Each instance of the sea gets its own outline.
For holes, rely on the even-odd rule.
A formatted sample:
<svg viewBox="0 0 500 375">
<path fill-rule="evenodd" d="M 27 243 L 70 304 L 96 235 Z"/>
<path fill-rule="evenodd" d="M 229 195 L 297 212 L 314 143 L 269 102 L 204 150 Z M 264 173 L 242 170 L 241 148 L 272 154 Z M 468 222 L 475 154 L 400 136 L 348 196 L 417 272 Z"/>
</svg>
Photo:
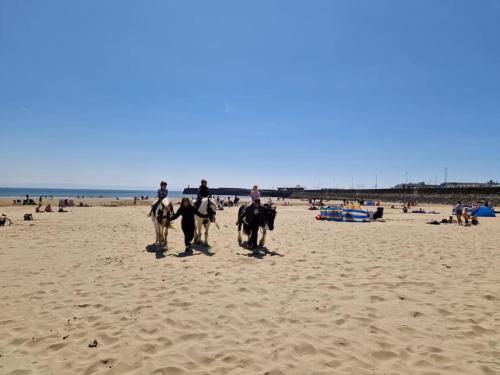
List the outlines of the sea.
<svg viewBox="0 0 500 375">
<path fill-rule="evenodd" d="M 36 198 L 42 196 L 50 196 L 62 198 L 74 198 L 78 197 L 93 198 L 129 198 L 145 196 L 149 196 L 149 198 L 154 198 L 156 195 L 156 190 L 129 190 L 107 189 L 76 189 L 54 188 L 22 188 L 0 187 L 0 197 L 17 198 L 24 198 L 28 195 L 33 198 Z M 172 198 L 179 198 L 184 196 L 181 191 L 173 191 L 169 190 L 168 196 Z"/>
</svg>

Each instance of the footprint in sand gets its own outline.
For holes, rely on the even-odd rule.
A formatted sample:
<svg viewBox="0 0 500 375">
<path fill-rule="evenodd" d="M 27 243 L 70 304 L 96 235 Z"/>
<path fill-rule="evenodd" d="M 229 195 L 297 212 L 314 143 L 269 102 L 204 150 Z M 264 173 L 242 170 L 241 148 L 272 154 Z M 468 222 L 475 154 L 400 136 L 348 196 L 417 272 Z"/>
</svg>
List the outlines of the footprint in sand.
<svg viewBox="0 0 500 375">
<path fill-rule="evenodd" d="M 184 374 L 187 372 L 186 371 L 180 368 L 171 366 L 167 366 L 167 367 L 160 368 L 152 372 L 152 375 L 179 375 Z"/>
<path fill-rule="evenodd" d="M 370 302 L 374 303 L 375 302 L 380 302 L 385 301 L 385 299 L 381 297 L 377 296 L 371 296 L 370 298 Z"/>
<path fill-rule="evenodd" d="M 498 300 L 498 298 L 492 295 L 491 295 L 487 294 L 489 295 L 485 295 L 482 297 L 489 301 L 494 301 Z"/>
<path fill-rule="evenodd" d="M 372 352 L 372 356 L 380 360 L 384 361 L 392 359 L 398 356 L 397 354 L 391 351 L 383 350 L 379 351 Z"/>
</svg>

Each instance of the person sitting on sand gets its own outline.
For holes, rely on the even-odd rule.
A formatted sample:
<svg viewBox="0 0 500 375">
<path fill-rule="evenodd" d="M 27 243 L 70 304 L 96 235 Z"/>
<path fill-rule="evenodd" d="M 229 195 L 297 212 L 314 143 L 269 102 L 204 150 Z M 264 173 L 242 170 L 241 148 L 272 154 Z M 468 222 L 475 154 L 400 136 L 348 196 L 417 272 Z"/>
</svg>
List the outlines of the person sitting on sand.
<svg viewBox="0 0 500 375">
<path fill-rule="evenodd" d="M 464 209 L 462 215 L 463 218 L 465 222 L 465 226 L 469 226 L 472 224 L 468 222 L 471 221 L 475 219 L 476 224 L 473 225 L 477 225 L 477 219 L 473 213 L 471 214 L 466 210 L 468 209 Z"/>
<path fill-rule="evenodd" d="M 161 201 L 168 196 L 167 182 L 163 181 L 161 181 L 160 185 L 160 189 L 158 189 L 157 194 L 157 200 L 153 203 L 149 216 L 152 216 L 156 210 Z"/>
<path fill-rule="evenodd" d="M 176 219 L 180 216 L 182 216 L 181 225 L 182 230 L 184 234 L 185 252 L 187 254 L 192 254 L 191 243 L 194 236 L 195 230 L 195 220 L 194 216 L 196 215 L 202 218 L 206 218 L 209 216 L 201 213 L 191 203 L 189 198 L 184 197 L 181 201 L 180 206 L 176 213 L 170 218 L 170 221 L 174 221 Z"/>
<path fill-rule="evenodd" d="M 50 204 L 46 204 L 48 205 L 46 206 L 44 211 L 47 212 L 53 212 L 52 208 Z"/>
<path fill-rule="evenodd" d="M 251 200 L 253 203 L 256 199 L 260 199 L 261 195 L 260 191 L 259 190 L 257 185 L 254 185 L 251 192 L 250 191 Z"/>
</svg>

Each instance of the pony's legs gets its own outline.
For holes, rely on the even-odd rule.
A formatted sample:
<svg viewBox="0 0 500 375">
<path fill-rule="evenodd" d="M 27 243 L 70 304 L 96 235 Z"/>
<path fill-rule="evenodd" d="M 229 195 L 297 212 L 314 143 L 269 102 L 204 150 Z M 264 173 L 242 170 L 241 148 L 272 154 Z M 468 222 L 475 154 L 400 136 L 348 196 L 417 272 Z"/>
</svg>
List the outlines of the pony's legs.
<svg viewBox="0 0 500 375">
<path fill-rule="evenodd" d="M 159 245 L 160 245 L 161 241 L 161 236 L 160 229 L 161 229 L 157 222 L 155 220 L 154 224 L 155 228 L 156 241 L 155 243 Z"/>
<path fill-rule="evenodd" d="M 205 239 L 204 243 L 207 247 L 208 245 L 208 232 L 210 224 L 211 223 L 208 223 L 204 225 L 205 229 L 204 237 Z"/>
<path fill-rule="evenodd" d="M 242 230 L 238 229 L 238 242 L 241 247 L 242 242 L 241 231 Z"/>
<path fill-rule="evenodd" d="M 198 219 L 196 217 L 195 228 L 195 232 L 193 242 L 196 244 L 198 244 L 201 236 L 201 226 Z"/>
<path fill-rule="evenodd" d="M 159 243 L 160 247 L 163 247 L 164 241 L 164 228 L 160 225 L 162 224 L 157 225 L 159 226 L 159 239 L 160 237 Z"/>
<path fill-rule="evenodd" d="M 259 243 L 259 246 L 262 247 L 264 246 L 266 237 L 266 232 L 267 234 L 266 228 L 264 228 L 263 231 L 262 237 Z"/>
</svg>

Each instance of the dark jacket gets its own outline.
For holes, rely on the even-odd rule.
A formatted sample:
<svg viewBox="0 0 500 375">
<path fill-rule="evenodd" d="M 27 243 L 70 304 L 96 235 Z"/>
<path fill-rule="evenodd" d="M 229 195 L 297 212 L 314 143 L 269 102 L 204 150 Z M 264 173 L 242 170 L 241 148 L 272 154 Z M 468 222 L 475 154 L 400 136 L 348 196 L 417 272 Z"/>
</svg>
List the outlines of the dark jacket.
<svg viewBox="0 0 500 375">
<path fill-rule="evenodd" d="M 206 198 L 211 196 L 210 190 L 209 190 L 208 186 L 200 185 L 197 196 L 197 197 L 200 201 L 202 198 Z"/>
<path fill-rule="evenodd" d="M 194 215 L 201 217 L 206 219 L 207 215 L 201 214 L 194 206 L 188 205 L 190 206 L 185 206 L 181 205 L 177 211 L 170 219 L 172 221 L 179 217 L 180 216 L 182 216 L 181 225 L 194 225 Z"/>
<path fill-rule="evenodd" d="M 240 223 L 245 217 L 248 224 L 248 225 L 253 226 L 262 225 L 264 222 L 264 210 L 262 206 L 258 207 L 256 207 L 252 204 L 245 208 L 245 209 L 241 215 L 240 215 L 239 219 Z"/>
<path fill-rule="evenodd" d="M 162 199 L 166 198 L 168 195 L 168 189 L 162 190 L 163 189 L 158 189 L 157 194 L 157 198 L 161 200 Z"/>
</svg>

